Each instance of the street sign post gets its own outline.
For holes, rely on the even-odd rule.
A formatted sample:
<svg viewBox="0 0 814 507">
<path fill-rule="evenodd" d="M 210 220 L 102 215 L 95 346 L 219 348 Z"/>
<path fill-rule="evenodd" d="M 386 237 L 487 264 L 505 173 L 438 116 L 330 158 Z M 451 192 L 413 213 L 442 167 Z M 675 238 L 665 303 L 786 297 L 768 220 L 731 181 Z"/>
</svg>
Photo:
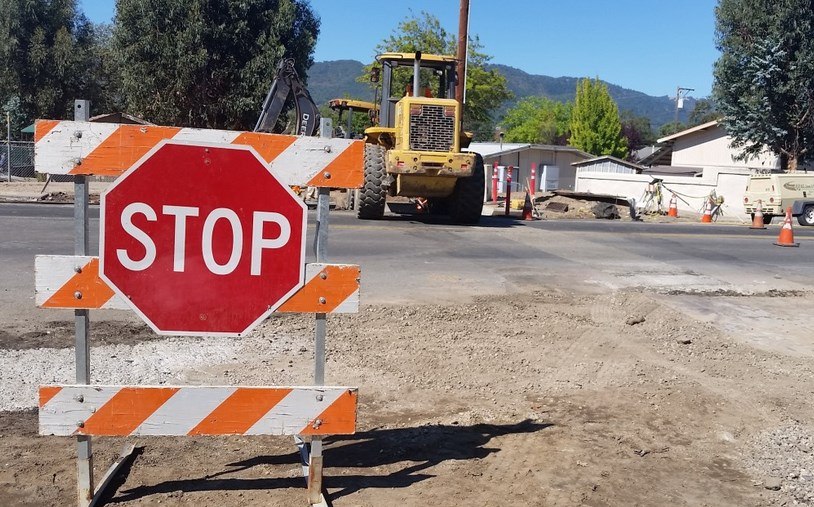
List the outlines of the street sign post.
<svg viewBox="0 0 814 507">
<path fill-rule="evenodd" d="M 90 435 L 293 435 L 301 455 L 310 506 L 327 505 L 322 486 L 322 435 L 354 433 L 356 425 L 357 388 L 324 385 L 327 315 L 334 313 L 356 313 L 359 309 L 359 265 L 326 263 L 330 188 L 359 188 L 362 184 L 363 141 L 157 126 L 97 124 L 85 121 L 38 120 L 35 138 L 35 164 L 41 173 L 74 175 L 77 179 L 76 248 L 75 256 L 39 255 L 35 262 L 35 302 L 40 307 L 77 310 L 77 385 L 47 385 L 39 387 L 40 434 L 77 435 L 78 507 L 94 506 L 135 446 L 128 445 L 94 489 Z M 133 309 L 159 334 L 243 336 L 273 312 L 315 313 L 314 386 L 285 387 L 253 386 L 86 386 L 89 382 L 88 314 L 88 310 Z M 119 176 L 101 198 L 100 257 L 88 256 L 86 175 Z M 319 187 L 315 235 L 316 263 L 305 264 L 306 206 L 289 190 L 290 185 Z M 77 100 L 78 108 L 88 104 Z"/>
<path fill-rule="evenodd" d="M 252 148 L 245 146 L 191 144 L 175 141 L 162 141 L 120 177 L 101 197 L 100 277 L 159 334 L 242 336 L 263 320 L 303 285 L 305 248 L 306 206 L 286 185 L 280 183 Z"/>
</svg>

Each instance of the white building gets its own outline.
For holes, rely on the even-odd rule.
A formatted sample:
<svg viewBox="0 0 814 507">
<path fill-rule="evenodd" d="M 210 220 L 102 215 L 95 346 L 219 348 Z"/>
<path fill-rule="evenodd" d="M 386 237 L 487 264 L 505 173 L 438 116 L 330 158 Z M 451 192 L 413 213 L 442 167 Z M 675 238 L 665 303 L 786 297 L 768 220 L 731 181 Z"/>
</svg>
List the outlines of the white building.
<svg viewBox="0 0 814 507">
<path fill-rule="evenodd" d="M 724 198 L 723 210 L 725 215 L 746 218 L 742 203 L 750 173 L 778 170 L 780 165 L 778 157 L 768 152 L 745 161 L 736 160 L 741 151 L 731 148 L 732 139 L 718 121 L 712 121 L 659 139 L 657 149 L 634 166 L 621 167 L 617 172 L 600 171 L 601 164 L 576 164 L 575 191 L 614 195 L 626 198 L 640 199 L 649 183 L 655 178 L 660 179 L 666 192 L 666 200 L 673 191 L 678 197 L 678 210 L 701 212 L 706 199 L 712 192 Z"/>
</svg>

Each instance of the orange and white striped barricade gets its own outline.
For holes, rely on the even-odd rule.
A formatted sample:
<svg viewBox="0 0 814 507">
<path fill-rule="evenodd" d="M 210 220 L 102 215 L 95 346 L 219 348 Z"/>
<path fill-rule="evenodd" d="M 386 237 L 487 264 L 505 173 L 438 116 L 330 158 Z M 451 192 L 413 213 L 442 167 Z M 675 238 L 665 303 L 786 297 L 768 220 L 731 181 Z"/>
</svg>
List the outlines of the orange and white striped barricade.
<svg viewBox="0 0 814 507">
<path fill-rule="evenodd" d="M 346 435 L 355 433 L 357 389 L 341 387 L 147 386 L 62 385 L 39 387 L 39 434 L 44 435 L 71 436 L 81 435 L 104 436 L 205 436 L 230 435 Z"/>
<path fill-rule="evenodd" d="M 310 505 L 326 505 L 322 490 L 322 435 L 355 433 L 357 401 L 357 388 L 324 386 L 327 314 L 359 312 L 359 265 L 326 263 L 330 188 L 361 188 L 363 181 L 364 142 L 355 140 L 290 136 L 262 133 L 155 126 L 87 123 L 89 101 L 75 101 L 75 121 L 37 120 L 35 132 L 35 169 L 42 173 L 75 176 L 75 255 L 37 255 L 35 262 L 36 306 L 43 308 L 75 309 L 77 324 L 77 385 L 40 386 L 40 434 L 76 436 L 78 444 L 78 505 L 85 506 L 98 496 L 124 459 L 124 455 L 111 467 L 98 490 L 94 488 L 90 437 L 96 435 L 138 436 L 147 435 L 293 435 L 302 455 Z M 87 175 L 119 176 L 170 141 L 204 147 L 250 146 L 280 184 L 319 187 L 315 252 L 318 262 L 304 264 L 304 283 L 284 299 L 274 311 L 316 314 L 315 358 L 315 385 L 301 387 L 175 386 L 106 386 L 90 385 L 89 310 L 134 309 L 99 272 L 105 259 L 88 255 L 89 233 Z M 311 438 L 310 448 L 304 443 L 303 436 Z"/>
<path fill-rule="evenodd" d="M 164 140 L 250 146 L 266 161 L 277 178 L 285 185 L 342 188 L 360 188 L 363 183 L 364 145 L 363 141 L 338 138 L 324 138 L 248 132 L 155 126 L 113 124 L 56 120 L 37 120 L 35 124 L 35 166 L 37 171 L 54 175 L 78 175 L 119 176 Z"/>
<path fill-rule="evenodd" d="M 99 257 L 59 255 L 40 255 L 35 257 L 35 303 L 37 307 L 52 309 L 80 309 L 131 310 L 130 305 L 113 291 L 99 275 Z M 306 263 L 305 284 L 275 311 L 285 313 L 358 313 L 360 294 L 360 269 L 358 265 L 340 264 Z"/>
</svg>

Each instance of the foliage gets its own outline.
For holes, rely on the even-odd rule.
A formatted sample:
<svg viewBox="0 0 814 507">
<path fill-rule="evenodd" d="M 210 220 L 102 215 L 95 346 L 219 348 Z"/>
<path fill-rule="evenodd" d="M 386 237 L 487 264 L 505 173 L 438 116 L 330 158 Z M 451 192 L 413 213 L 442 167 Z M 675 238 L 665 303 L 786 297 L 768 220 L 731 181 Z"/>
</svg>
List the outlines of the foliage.
<svg viewBox="0 0 814 507">
<path fill-rule="evenodd" d="M 302 79 L 313 62 L 312 55 L 319 29 L 319 21 L 306 0 L 145 0 L 117 0 L 117 11 L 113 36 L 114 49 L 121 73 L 121 90 L 129 112 L 160 124 L 241 130 L 253 127 L 279 61 L 283 58 L 292 58 Z"/>
<path fill-rule="evenodd" d="M 628 149 L 632 152 L 653 144 L 656 142 L 656 136 L 651 126 L 650 120 L 646 117 L 636 115 L 629 111 L 624 111 L 620 117 L 622 135 L 627 141 Z"/>
<path fill-rule="evenodd" d="M 693 110 L 690 114 L 688 120 L 688 126 L 691 127 L 707 123 L 721 118 L 721 114 L 716 109 L 714 102 L 708 99 L 701 99 L 697 101 Z"/>
<path fill-rule="evenodd" d="M 621 134 L 621 125 L 617 105 L 610 96 L 606 85 L 598 79 L 581 79 L 577 85 L 576 96 L 570 123 L 571 135 L 569 144 L 584 151 L 598 156 L 607 155 L 623 158 L 627 156 L 627 145 L 626 140 Z"/>
<path fill-rule="evenodd" d="M 476 139 L 488 138 L 492 134 L 494 127 L 493 112 L 505 101 L 513 97 L 507 86 L 505 77 L 497 70 L 486 68 L 491 58 L 481 51 L 482 47 L 477 36 L 470 36 L 468 52 L 467 69 L 466 94 L 464 113 L 464 128 L 475 132 Z M 457 35 L 446 31 L 435 16 L 423 11 L 417 16 L 413 14 L 400 22 L 394 31 L 375 48 L 377 53 L 392 52 L 403 52 L 412 53 L 418 51 L 430 54 L 455 55 L 457 51 Z M 409 81 L 410 69 L 404 69 L 403 75 L 395 76 L 393 90 L 403 89 Z M 365 67 L 365 73 L 357 79 L 367 83 L 370 69 L 376 64 L 371 64 Z M 422 74 L 422 85 L 429 82 L 429 75 Z"/>
<path fill-rule="evenodd" d="M 814 144 L 814 37 L 814 7 L 809 0 L 721 0 L 716 9 L 716 46 L 722 53 L 714 68 L 715 81 L 713 92 L 717 106 L 724 118 L 723 123 L 733 140 L 732 147 L 742 149 L 742 160 L 761 154 L 766 148 L 788 161 L 788 170 L 793 171 L 800 164 L 812 159 Z"/>
<path fill-rule="evenodd" d="M 36 118 L 64 118 L 72 112 L 74 99 L 88 99 L 104 108 L 107 101 L 100 78 L 102 51 L 105 27 L 94 26 L 77 9 L 76 0 L 0 0 L 0 68 L 0 103 L 5 111 L 10 111 L 14 122 L 13 130 L 17 131 Z"/>
<path fill-rule="evenodd" d="M 557 102 L 547 98 L 538 96 L 522 98 L 512 109 L 508 110 L 501 124 L 505 130 L 505 142 L 511 142 L 562 145 L 567 145 L 572 103 Z"/>
<path fill-rule="evenodd" d="M 687 129 L 686 125 L 680 122 L 671 122 L 661 126 L 659 130 L 659 136 L 662 137 L 668 136 Z"/>
</svg>

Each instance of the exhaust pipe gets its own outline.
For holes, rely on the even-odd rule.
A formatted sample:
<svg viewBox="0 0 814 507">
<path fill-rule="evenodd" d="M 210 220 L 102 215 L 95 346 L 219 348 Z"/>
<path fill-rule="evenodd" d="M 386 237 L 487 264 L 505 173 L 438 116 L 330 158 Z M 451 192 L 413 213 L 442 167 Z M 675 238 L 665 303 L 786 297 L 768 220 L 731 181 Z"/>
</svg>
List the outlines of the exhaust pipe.
<svg viewBox="0 0 814 507">
<path fill-rule="evenodd" d="M 413 88 L 413 96 L 415 97 L 419 96 L 420 76 L 420 70 L 421 52 L 416 50 L 415 57 L 414 65 Z"/>
</svg>

